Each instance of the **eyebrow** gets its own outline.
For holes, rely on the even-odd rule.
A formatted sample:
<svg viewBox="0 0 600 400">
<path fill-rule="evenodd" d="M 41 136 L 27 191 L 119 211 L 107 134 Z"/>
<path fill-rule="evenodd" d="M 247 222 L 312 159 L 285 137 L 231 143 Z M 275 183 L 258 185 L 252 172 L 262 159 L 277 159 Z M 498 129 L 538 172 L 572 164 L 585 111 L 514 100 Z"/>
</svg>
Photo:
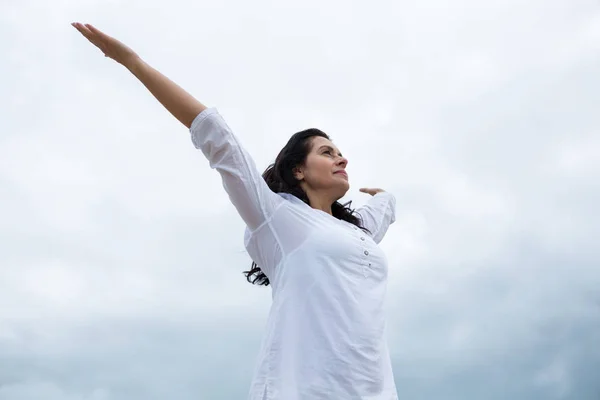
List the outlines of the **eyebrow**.
<svg viewBox="0 0 600 400">
<path fill-rule="evenodd" d="M 332 146 L 326 145 L 321 146 L 318 150 L 319 151 L 324 148 L 331 149 L 329 150 L 335 151 Z M 344 157 L 343 156 L 341 152 L 338 152 L 338 154 L 340 157 Z"/>
</svg>

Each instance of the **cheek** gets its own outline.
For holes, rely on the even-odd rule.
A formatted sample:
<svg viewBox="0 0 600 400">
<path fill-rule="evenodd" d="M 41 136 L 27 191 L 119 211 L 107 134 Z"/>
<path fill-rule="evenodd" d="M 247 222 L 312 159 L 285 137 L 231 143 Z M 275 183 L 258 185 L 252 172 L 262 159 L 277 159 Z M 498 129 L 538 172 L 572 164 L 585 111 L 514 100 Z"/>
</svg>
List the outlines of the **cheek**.
<svg viewBox="0 0 600 400">
<path fill-rule="evenodd" d="M 327 179 L 332 177 L 332 166 L 328 159 L 321 159 L 320 160 L 316 160 L 312 163 L 311 168 L 312 176 L 318 179 Z"/>
</svg>

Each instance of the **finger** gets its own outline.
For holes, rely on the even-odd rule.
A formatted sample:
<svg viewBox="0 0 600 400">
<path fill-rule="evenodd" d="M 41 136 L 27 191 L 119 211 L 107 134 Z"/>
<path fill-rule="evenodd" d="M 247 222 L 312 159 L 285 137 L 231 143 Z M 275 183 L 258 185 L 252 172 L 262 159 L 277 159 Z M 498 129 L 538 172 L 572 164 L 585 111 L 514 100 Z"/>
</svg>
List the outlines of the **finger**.
<svg viewBox="0 0 600 400">
<path fill-rule="evenodd" d="M 85 24 L 85 26 L 94 36 L 98 44 L 102 51 L 106 52 L 105 48 L 115 45 L 124 45 L 113 37 L 103 32 L 97 28 L 90 24 Z"/>
<path fill-rule="evenodd" d="M 104 53 L 106 53 L 105 46 L 101 38 L 100 38 L 95 34 L 88 29 L 85 25 L 79 23 L 76 23 L 72 24 L 77 30 L 93 44 L 98 48 Z"/>
<path fill-rule="evenodd" d="M 92 41 L 93 35 L 94 37 L 93 33 L 88 30 L 84 25 L 77 23 L 72 25 L 85 37 L 89 40 Z"/>
<path fill-rule="evenodd" d="M 373 196 L 380 192 L 382 192 L 385 190 L 378 188 L 360 188 L 359 190 L 362 192 L 367 193 Z"/>
<path fill-rule="evenodd" d="M 72 26 L 76 28 L 78 30 L 83 33 L 83 32 L 85 28 L 83 24 L 77 22 L 73 22 L 75 23 L 72 23 Z"/>
<path fill-rule="evenodd" d="M 99 41 L 97 36 L 84 25 L 79 23 L 74 23 L 73 26 L 84 36 L 89 40 L 97 46 Z"/>
<path fill-rule="evenodd" d="M 81 24 L 77 23 L 72 23 L 71 25 L 81 33 L 83 34 L 82 27 L 81 29 Z"/>
<path fill-rule="evenodd" d="M 90 24 L 85 24 L 85 27 L 91 32 L 99 37 L 104 40 L 108 39 L 112 38 L 111 37 Z"/>
</svg>

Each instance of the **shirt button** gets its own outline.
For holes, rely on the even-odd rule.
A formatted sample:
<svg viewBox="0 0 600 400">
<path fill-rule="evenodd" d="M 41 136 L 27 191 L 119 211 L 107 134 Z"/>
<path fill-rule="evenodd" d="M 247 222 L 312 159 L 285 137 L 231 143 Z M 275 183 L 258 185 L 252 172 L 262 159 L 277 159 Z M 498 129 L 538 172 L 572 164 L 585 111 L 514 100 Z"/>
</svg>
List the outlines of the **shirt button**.
<svg viewBox="0 0 600 400">
<path fill-rule="evenodd" d="M 369 267 L 373 264 L 369 263 L 369 265 L 368 263 Z"/>
<path fill-rule="evenodd" d="M 363 241 L 366 239 L 363 237 L 359 238 Z"/>
<path fill-rule="evenodd" d="M 365 250 L 364 253 L 365 255 L 369 255 L 369 252 Z"/>
</svg>

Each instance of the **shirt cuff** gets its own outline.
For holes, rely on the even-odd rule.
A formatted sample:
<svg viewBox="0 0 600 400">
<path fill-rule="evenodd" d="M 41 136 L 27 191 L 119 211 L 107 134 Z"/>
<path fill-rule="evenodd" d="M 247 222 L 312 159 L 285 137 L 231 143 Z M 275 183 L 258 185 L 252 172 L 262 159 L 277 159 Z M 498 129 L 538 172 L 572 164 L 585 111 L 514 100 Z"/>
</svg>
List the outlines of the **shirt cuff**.
<svg viewBox="0 0 600 400">
<path fill-rule="evenodd" d="M 190 127 L 191 140 L 195 148 L 200 149 L 202 145 L 204 135 L 198 135 L 201 129 L 202 124 L 208 117 L 219 114 L 216 108 L 206 108 L 195 117 Z"/>
<path fill-rule="evenodd" d="M 209 107 L 211 108 L 206 108 L 196 116 L 192 123 L 190 127 L 190 131 L 192 131 L 206 118 L 211 115 L 216 114 L 218 113 L 217 109 L 213 107 Z"/>
</svg>

